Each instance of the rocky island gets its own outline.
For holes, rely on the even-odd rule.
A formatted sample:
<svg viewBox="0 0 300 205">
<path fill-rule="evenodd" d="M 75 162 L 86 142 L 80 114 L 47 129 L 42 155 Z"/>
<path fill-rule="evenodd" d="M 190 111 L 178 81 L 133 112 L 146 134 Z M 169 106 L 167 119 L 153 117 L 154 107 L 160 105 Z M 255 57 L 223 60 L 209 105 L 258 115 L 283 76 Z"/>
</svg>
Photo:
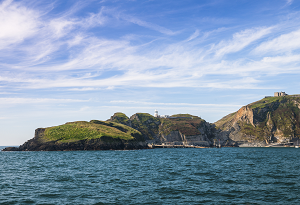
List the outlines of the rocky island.
<svg viewBox="0 0 300 205">
<path fill-rule="evenodd" d="M 38 151 L 43 150 L 47 151 L 80 150 L 103 150 L 146 149 L 154 145 L 192 146 L 213 147 L 219 144 L 223 146 L 250 146 L 255 147 L 259 146 L 263 147 L 270 146 L 290 146 L 300 139 L 300 96 L 285 96 L 268 97 L 253 103 L 244 106 L 237 111 L 226 116 L 214 123 L 209 123 L 199 117 L 188 114 L 180 114 L 169 116 L 158 116 L 156 112 L 154 116 L 147 113 L 137 113 L 129 117 L 120 112 L 116 113 L 107 121 L 93 120 L 89 122 L 84 121 L 70 122 L 63 125 L 53 127 L 36 129 L 34 138 L 26 142 L 18 148 L 14 147 L 9 147 L 2 151 Z"/>
</svg>

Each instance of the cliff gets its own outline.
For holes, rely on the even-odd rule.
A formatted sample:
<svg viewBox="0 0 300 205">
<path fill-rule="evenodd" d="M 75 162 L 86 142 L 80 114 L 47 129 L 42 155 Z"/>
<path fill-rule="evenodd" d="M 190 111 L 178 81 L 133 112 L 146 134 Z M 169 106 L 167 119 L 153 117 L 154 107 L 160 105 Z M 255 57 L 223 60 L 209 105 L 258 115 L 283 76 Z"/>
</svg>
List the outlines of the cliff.
<svg viewBox="0 0 300 205">
<path fill-rule="evenodd" d="M 247 105 L 242 107 L 236 112 L 228 115 L 215 123 L 216 127 L 222 130 L 222 134 L 228 136 L 231 140 L 239 142 L 256 143 L 261 143 L 265 145 L 276 142 L 280 143 L 300 137 L 300 97 L 285 96 L 283 97 L 269 97 Z"/>
<path fill-rule="evenodd" d="M 212 146 L 216 141 L 220 141 L 223 145 L 233 146 L 235 144 L 227 137 L 229 136 L 222 135 L 215 129 L 215 125 L 207 122 L 199 117 L 188 114 L 182 114 L 172 115 L 171 118 L 156 118 L 151 115 L 147 113 L 137 113 L 128 118 L 125 114 L 121 113 L 116 113 L 107 121 L 121 123 L 131 127 L 141 132 L 145 140 L 149 143 L 163 143 L 179 145 L 183 144 L 184 145 Z"/>
<path fill-rule="evenodd" d="M 36 129 L 34 138 L 26 142 L 18 148 L 7 148 L 2 151 L 52 151 L 75 150 L 107 150 L 111 149 L 115 150 L 134 149 L 140 149 L 147 148 L 147 144 L 142 136 L 140 132 L 125 125 L 117 123 L 94 120 L 88 122 L 82 121 L 74 122 L 70 122 L 63 125 L 53 127 Z"/>
</svg>

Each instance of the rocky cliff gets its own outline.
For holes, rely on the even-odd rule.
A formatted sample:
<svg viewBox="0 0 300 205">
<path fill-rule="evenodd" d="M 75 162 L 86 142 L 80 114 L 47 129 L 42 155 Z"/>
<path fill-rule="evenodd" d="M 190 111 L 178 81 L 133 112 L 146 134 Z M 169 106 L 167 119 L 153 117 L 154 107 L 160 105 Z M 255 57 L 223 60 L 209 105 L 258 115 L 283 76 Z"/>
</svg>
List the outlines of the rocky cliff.
<svg viewBox="0 0 300 205">
<path fill-rule="evenodd" d="M 222 134 L 228 136 L 231 140 L 242 143 L 242 142 L 259 143 L 266 145 L 275 142 L 280 143 L 289 140 L 294 140 L 300 136 L 300 97 L 285 96 L 283 97 L 272 97 L 266 98 L 242 107 L 236 112 L 228 115 L 215 123 L 216 127 L 221 129 Z"/>
<path fill-rule="evenodd" d="M 227 135 L 222 135 L 220 131 L 217 130 L 213 124 L 207 122 L 199 117 L 187 114 L 172 115 L 171 118 L 156 118 L 149 114 L 145 113 L 137 113 L 128 118 L 125 114 L 121 113 L 115 113 L 108 121 L 121 123 L 131 127 L 141 132 L 145 140 L 149 143 L 163 143 L 179 145 L 181 144 L 186 145 L 213 146 L 217 141 L 225 145 L 231 146 L 235 145 L 233 141 L 229 139 Z"/>
</svg>

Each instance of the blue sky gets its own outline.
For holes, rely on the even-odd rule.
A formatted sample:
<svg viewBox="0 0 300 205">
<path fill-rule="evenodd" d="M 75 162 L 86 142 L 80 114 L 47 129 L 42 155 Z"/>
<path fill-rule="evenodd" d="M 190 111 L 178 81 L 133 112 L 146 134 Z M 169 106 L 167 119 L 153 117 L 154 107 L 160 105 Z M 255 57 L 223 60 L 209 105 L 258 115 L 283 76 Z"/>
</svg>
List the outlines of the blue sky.
<svg viewBox="0 0 300 205">
<path fill-rule="evenodd" d="M 0 145 L 18 145 L 33 137 L 35 128 L 54 126 L 70 121 L 99 119 L 106 120 L 116 112 L 123 112 L 129 116 L 138 112 L 154 113 L 155 108 L 162 114 L 188 113 L 199 116 L 209 122 L 214 122 L 226 115 L 237 110 L 242 106 L 258 100 L 277 91 L 284 91 L 290 94 L 299 94 L 300 60 L 300 1 L 286 0 L 263 0 L 259 1 L 247 0 L 190 0 L 182 1 L 166 0 L 162 1 L 156 0 L 127 0 L 43 1 L 25 0 L 19 1 L 5 0 L 0 3 Z"/>
</svg>

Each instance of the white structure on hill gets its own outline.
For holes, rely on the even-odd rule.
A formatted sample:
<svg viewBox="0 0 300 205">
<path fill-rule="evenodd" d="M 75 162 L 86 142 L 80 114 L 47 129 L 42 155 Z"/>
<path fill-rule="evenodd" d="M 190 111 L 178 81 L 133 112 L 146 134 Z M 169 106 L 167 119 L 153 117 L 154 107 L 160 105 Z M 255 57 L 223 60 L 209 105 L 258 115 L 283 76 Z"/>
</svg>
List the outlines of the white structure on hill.
<svg viewBox="0 0 300 205">
<path fill-rule="evenodd" d="M 155 110 L 154 115 L 154 117 L 159 117 L 158 112 L 159 111 Z"/>
<path fill-rule="evenodd" d="M 154 117 L 161 118 L 170 118 L 170 116 L 168 115 L 158 115 L 158 111 L 156 110 L 155 109 L 154 116 Z"/>
<path fill-rule="evenodd" d="M 286 96 L 289 95 L 284 92 L 275 92 L 274 95 L 274 97 L 282 96 Z"/>
<path fill-rule="evenodd" d="M 155 109 L 154 116 L 154 117 L 159 118 L 171 118 L 172 119 L 181 118 L 184 119 L 182 118 L 187 119 L 193 119 L 193 117 L 172 117 L 168 115 L 158 115 L 158 111 L 156 110 Z"/>
</svg>

